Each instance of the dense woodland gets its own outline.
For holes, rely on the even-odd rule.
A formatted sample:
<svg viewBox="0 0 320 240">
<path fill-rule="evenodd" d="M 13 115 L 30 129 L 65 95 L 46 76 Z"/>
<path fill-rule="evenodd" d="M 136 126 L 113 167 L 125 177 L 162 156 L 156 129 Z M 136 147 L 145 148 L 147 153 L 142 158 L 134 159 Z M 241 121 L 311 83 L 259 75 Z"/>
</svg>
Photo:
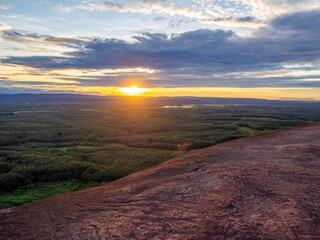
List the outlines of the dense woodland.
<svg viewBox="0 0 320 240">
<path fill-rule="evenodd" d="M 281 105 L 195 105 L 177 106 L 147 105 L 138 102 L 126 104 L 0 104 L 0 208 L 5 208 L 64 192 L 95 186 L 120 178 L 129 174 L 155 165 L 191 150 L 210 146 L 241 137 L 249 136 L 283 128 L 287 128 L 320 120 L 320 104 L 313 103 Z"/>
</svg>

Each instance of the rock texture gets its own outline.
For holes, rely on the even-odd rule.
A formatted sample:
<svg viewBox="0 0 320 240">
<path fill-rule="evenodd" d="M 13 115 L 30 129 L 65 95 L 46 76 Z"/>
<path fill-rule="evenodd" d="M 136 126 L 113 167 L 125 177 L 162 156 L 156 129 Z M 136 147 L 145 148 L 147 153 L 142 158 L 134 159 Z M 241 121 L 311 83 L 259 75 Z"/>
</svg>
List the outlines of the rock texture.
<svg viewBox="0 0 320 240">
<path fill-rule="evenodd" d="M 240 139 L 182 155 L 158 166 L 133 174 L 106 185 L 81 191 L 63 194 L 21 206 L 0 211 L 0 239 L 7 239 L 127 239 L 251 239 L 320 239 L 320 124 L 316 123 L 289 130 L 278 131 L 273 133 Z"/>
</svg>

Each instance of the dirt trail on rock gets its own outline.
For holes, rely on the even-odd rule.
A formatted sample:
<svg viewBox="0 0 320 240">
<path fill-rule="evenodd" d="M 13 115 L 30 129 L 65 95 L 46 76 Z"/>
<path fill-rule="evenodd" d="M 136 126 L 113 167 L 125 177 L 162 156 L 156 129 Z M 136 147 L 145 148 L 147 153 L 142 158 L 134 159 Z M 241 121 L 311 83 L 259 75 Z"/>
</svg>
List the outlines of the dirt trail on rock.
<svg viewBox="0 0 320 240">
<path fill-rule="evenodd" d="M 21 206 L 0 211 L 0 239 L 7 239 L 127 239 L 251 239 L 320 239 L 320 124 L 316 123 L 289 130 L 278 131 L 273 133 L 240 139 L 185 154 L 155 167 L 135 173 L 111 183 L 98 187 L 60 195 Z"/>
</svg>

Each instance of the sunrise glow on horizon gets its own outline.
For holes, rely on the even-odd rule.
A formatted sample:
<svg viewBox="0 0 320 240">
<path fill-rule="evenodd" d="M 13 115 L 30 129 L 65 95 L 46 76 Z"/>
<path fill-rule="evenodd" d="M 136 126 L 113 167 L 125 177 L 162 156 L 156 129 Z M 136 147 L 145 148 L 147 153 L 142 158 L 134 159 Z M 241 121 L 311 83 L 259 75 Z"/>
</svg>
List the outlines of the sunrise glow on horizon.
<svg viewBox="0 0 320 240">
<path fill-rule="evenodd" d="M 149 91 L 151 90 L 144 88 L 140 88 L 136 86 L 132 86 L 130 87 L 126 87 L 118 88 L 118 91 L 127 95 L 134 96 L 136 96 Z"/>
</svg>

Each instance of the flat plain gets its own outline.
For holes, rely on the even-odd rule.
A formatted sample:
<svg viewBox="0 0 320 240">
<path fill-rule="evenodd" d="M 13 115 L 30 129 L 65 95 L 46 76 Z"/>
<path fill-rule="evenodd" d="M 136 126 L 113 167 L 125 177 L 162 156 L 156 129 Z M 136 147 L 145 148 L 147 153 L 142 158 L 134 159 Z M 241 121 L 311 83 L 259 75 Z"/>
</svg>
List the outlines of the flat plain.
<svg viewBox="0 0 320 240">
<path fill-rule="evenodd" d="M 288 128 L 314 121 L 320 120 L 320 110 L 319 104 L 313 103 L 279 105 L 272 104 L 182 104 L 176 100 L 170 105 L 149 101 L 139 101 L 135 98 L 130 101 L 109 103 L 79 104 L 0 104 L 0 208 L 8 208 L 54 195 L 100 185 L 113 181 L 134 172 L 151 167 L 192 150 L 211 146 L 234 139 L 272 131 L 277 129 Z"/>
</svg>

